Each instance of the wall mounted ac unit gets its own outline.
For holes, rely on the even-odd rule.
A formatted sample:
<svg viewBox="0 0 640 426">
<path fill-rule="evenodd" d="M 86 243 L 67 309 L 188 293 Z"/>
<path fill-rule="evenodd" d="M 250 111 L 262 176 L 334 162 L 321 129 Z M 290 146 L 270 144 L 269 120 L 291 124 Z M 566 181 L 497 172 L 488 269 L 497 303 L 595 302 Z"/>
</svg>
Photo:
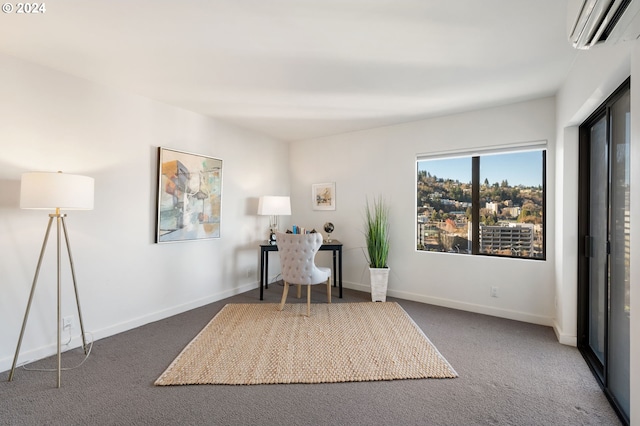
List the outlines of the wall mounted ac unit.
<svg viewBox="0 0 640 426">
<path fill-rule="evenodd" d="M 637 39 L 640 35 L 640 0 L 568 0 L 568 28 L 569 40 L 576 49 L 587 49 L 602 43 L 613 43 Z"/>
</svg>

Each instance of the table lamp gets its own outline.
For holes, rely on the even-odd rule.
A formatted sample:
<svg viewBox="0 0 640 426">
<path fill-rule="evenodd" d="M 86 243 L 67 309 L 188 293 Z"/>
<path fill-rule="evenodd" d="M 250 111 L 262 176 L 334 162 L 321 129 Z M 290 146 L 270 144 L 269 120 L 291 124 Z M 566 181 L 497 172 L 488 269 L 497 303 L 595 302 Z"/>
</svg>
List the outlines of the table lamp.
<svg viewBox="0 0 640 426">
<path fill-rule="evenodd" d="M 57 387 L 60 388 L 61 382 L 61 331 L 62 327 L 61 308 L 61 230 L 63 232 L 69 258 L 84 351 L 87 355 L 87 347 L 73 262 L 65 220 L 67 214 L 62 214 L 60 210 L 93 210 L 94 198 L 94 179 L 90 177 L 68 174 L 60 172 L 29 172 L 23 174 L 21 181 L 20 207 L 24 209 L 36 209 L 55 210 L 55 213 L 49 214 L 49 220 L 35 273 L 13 362 L 8 381 L 12 381 L 37 283 L 38 277 L 53 221 L 56 218 L 57 244 Z"/>
<path fill-rule="evenodd" d="M 276 244 L 275 238 L 275 234 L 278 229 L 278 216 L 283 215 L 291 215 L 290 196 L 261 196 L 259 200 L 258 211 L 258 215 L 270 215 L 270 231 L 269 244 Z"/>
</svg>

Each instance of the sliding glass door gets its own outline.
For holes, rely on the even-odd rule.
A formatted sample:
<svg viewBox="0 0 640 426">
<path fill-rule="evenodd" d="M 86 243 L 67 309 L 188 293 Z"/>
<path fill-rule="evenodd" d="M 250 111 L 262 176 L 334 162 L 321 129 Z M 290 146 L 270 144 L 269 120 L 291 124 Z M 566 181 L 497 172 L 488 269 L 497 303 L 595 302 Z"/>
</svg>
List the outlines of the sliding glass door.
<svg viewBox="0 0 640 426">
<path fill-rule="evenodd" d="M 588 234 L 585 238 L 585 249 L 588 266 L 588 295 L 589 299 L 588 310 L 588 345 L 598 364 L 598 370 L 602 371 L 605 360 L 605 342 L 606 314 L 605 310 L 607 303 L 605 294 L 608 286 L 607 262 L 608 228 L 608 162 L 607 121 L 605 117 L 601 117 L 590 127 L 590 170 L 589 183 L 590 189 L 589 206 L 590 220 L 588 224 Z"/>
<path fill-rule="evenodd" d="M 630 312 L 629 288 L 630 238 L 630 216 L 629 197 L 630 193 L 629 164 L 630 134 L 630 84 L 628 80 L 580 127 L 580 156 L 579 271 L 579 293 L 578 346 L 623 421 L 629 422 L 629 408 Z"/>
</svg>

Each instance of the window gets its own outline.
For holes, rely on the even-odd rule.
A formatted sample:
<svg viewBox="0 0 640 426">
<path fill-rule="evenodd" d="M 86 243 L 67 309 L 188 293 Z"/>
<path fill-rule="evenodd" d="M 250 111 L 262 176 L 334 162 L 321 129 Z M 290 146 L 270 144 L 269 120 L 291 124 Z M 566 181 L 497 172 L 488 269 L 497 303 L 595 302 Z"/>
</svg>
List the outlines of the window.
<svg viewBox="0 0 640 426">
<path fill-rule="evenodd" d="M 530 149 L 509 152 L 497 152 L 478 155 L 457 156 L 449 158 L 417 158 L 417 209 L 416 246 L 418 251 L 431 251 L 461 254 L 472 254 L 539 259 L 545 259 L 545 184 L 546 150 Z"/>
</svg>

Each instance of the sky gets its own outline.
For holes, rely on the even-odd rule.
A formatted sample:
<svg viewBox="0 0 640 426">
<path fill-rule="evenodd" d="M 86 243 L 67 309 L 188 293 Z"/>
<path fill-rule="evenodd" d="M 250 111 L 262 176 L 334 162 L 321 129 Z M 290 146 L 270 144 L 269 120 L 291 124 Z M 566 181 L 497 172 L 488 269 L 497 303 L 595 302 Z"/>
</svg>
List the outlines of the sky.
<svg viewBox="0 0 640 426">
<path fill-rule="evenodd" d="M 500 183 L 506 179 L 510 186 L 522 185 L 527 186 L 537 186 L 542 185 L 542 151 L 529 151 L 504 154 L 490 155 L 480 155 L 480 182 L 484 183 L 485 177 L 491 185 L 496 182 Z M 471 183 L 471 157 L 458 157 L 460 158 L 426 160 L 418 162 L 418 171 L 426 170 L 433 176 L 446 179 L 450 178 L 465 183 Z"/>
</svg>

